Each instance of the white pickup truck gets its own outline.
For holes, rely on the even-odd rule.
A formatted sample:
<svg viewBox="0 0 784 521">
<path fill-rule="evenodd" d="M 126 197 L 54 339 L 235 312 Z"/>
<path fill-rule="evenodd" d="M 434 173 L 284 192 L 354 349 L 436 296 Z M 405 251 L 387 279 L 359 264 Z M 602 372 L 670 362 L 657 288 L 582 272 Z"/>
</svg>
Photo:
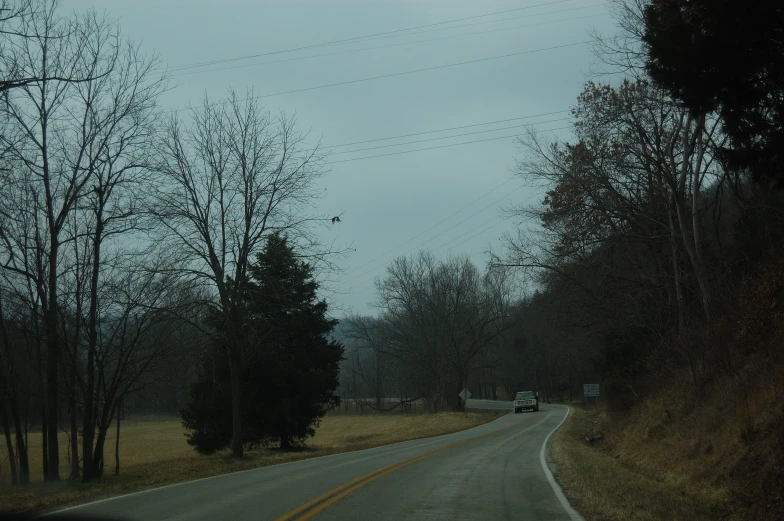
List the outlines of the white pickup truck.
<svg viewBox="0 0 784 521">
<path fill-rule="evenodd" d="M 517 392 L 514 401 L 514 409 L 515 413 L 520 413 L 525 410 L 530 410 L 537 413 L 539 409 L 538 404 L 538 393 L 531 391 L 520 391 L 522 392 Z"/>
</svg>

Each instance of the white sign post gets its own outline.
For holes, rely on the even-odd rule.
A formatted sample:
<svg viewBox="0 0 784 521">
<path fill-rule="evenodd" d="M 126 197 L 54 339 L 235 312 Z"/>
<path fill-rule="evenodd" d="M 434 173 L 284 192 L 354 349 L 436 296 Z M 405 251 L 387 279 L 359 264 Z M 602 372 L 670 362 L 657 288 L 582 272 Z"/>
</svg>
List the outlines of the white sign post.
<svg viewBox="0 0 784 521">
<path fill-rule="evenodd" d="M 600 395 L 600 384 L 584 384 L 584 396 L 586 400 L 586 407 L 589 403 L 588 397 L 595 397 L 598 402 L 598 398 Z"/>
<path fill-rule="evenodd" d="M 467 407 L 466 405 L 467 399 L 471 397 L 471 392 L 466 388 L 464 388 L 459 394 L 459 395 L 462 400 L 466 416 L 467 418 Z"/>
</svg>

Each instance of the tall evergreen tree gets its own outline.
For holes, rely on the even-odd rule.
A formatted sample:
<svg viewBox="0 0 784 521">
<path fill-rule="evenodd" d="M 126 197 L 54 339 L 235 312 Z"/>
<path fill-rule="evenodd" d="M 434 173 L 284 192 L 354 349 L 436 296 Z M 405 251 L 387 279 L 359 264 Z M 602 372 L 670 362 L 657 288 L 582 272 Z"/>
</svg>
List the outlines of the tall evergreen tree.
<svg viewBox="0 0 784 521">
<path fill-rule="evenodd" d="M 648 50 L 647 69 L 654 80 L 692 111 L 703 114 L 714 111 L 720 114 L 732 146 L 723 149 L 723 156 L 732 167 L 750 170 L 756 178 L 769 180 L 784 189 L 784 40 L 781 35 L 784 24 L 784 6 L 781 1 L 763 0 L 741 3 L 729 0 L 652 0 L 645 10 L 645 33 L 643 38 Z"/>
<path fill-rule="evenodd" d="M 238 334 L 243 339 L 246 361 L 242 376 L 243 443 L 248 446 L 263 445 L 278 441 L 282 449 L 287 449 L 315 433 L 315 428 L 328 409 L 340 402 L 334 391 L 338 384 L 338 369 L 343 353 L 343 346 L 327 337 L 338 321 L 327 317 L 328 305 L 317 297 L 318 284 L 313 277 L 311 265 L 299 260 L 285 237 L 274 234 L 268 237 L 265 247 L 249 270 L 249 279 L 245 293 L 236 296 L 240 301 L 242 331 Z M 183 423 L 188 430 L 188 442 L 200 452 L 209 453 L 227 447 L 231 440 L 231 424 L 228 362 L 217 345 L 203 361 L 202 375 L 191 389 L 188 406 L 182 411 Z"/>
</svg>

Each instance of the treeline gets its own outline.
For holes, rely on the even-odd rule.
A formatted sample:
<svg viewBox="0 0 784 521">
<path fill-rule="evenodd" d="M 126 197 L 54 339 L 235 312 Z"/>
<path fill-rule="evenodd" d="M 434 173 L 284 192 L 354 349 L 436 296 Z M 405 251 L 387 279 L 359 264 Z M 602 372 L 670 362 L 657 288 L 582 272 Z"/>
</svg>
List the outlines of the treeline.
<svg viewBox="0 0 784 521">
<path fill-rule="evenodd" d="M 388 410 L 406 406 L 412 400 L 422 400 L 429 411 L 461 410 L 463 406 L 459 393 L 466 387 L 478 399 L 509 399 L 517 390 L 538 389 L 543 400 L 570 398 L 595 376 L 590 361 L 578 352 L 565 348 L 568 338 L 548 330 L 547 295 L 525 296 L 511 270 L 494 265 L 482 273 L 467 257 L 459 256 L 438 260 L 425 251 L 415 256 L 397 258 L 387 269 L 387 273 L 377 281 L 376 316 L 351 316 L 342 321 L 340 332 L 346 343 L 346 353 L 341 372 L 341 391 L 344 397 L 358 400 L 374 410 Z"/>
<path fill-rule="evenodd" d="M 318 273 L 333 253 L 319 247 L 314 227 L 328 221 L 308 213 L 319 193 L 316 184 L 324 172 L 321 152 L 285 113 L 273 114 L 259 105 L 252 92 L 242 96 L 233 92 L 221 100 L 208 99 L 184 111 L 165 111 L 159 98 L 172 87 L 164 62 L 121 34 L 117 20 L 91 11 L 64 15 L 55 0 L 5 0 L 0 7 L 0 244 L 0 409 L 12 482 L 28 483 L 32 465 L 41 465 L 45 479 L 78 478 L 88 481 L 105 473 L 107 431 L 120 410 L 135 402 L 155 400 L 154 389 L 178 392 L 174 407 L 184 406 L 190 386 L 203 369 L 202 358 L 219 346 L 230 375 L 233 453 L 241 457 L 244 444 L 239 389 L 246 353 L 241 332 L 245 291 L 253 285 L 248 270 L 269 237 L 280 237 Z M 58 434 L 67 434 L 69 469 L 61 469 Z M 43 443 L 43 461 L 29 461 L 28 447 Z"/>
<path fill-rule="evenodd" d="M 607 398 L 615 410 L 627 410 L 661 385 L 663 376 L 688 379 L 697 394 L 717 379 L 727 379 L 744 396 L 747 378 L 741 378 L 749 356 L 763 352 L 770 370 L 779 356 L 769 338 L 777 323 L 784 221 L 781 191 L 782 97 L 784 93 L 781 40 L 774 35 L 784 20 L 783 8 L 764 2 L 747 9 L 721 7 L 708 1 L 614 1 L 620 36 L 595 39 L 596 56 L 607 72 L 624 73 L 625 79 L 608 83 L 588 82 L 574 107 L 574 141 L 548 141 L 531 132 L 520 140 L 523 151 L 518 163 L 518 177 L 548 190 L 542 204 L 519 209 L 521 216 L 535 219 L 542 226 L 538 233 L 522 232 L 509 239 L 508 257 L 495 259 L 498 265 L 519 267 L 542 283 L 551 318 L 549 335 L 570 337 L 573 355 L 592 359 L 603 380 Z"/>
<path fill-rule="evenodd" d="M 397 258 L 387 269 L 387 275 L 376 283 L 378 317 L 350 317 L 344 320 L 344 333 L 356 342 L 344 365 L 348 383 L 354 384 L 358 377 L 376 401 L 376 407 L 381 408 L 381 399 L 398 396 L 423 400 L 431 411 L 460 409 L 460 393 L 471 375 L 477 372 L 487 372 L 490 386 L 495 384 L 493 371 L 498 369 L 494 351 L 509 323 L 510 292 L 499 272 L 483 274 L 466 258 L 456 257 L 441 262 L 428 254 L 422 253 L 417 256 Z"/>
<path fill-rule="evenodd" d="M 519 139 L 518 178 L 547 192 L 540 204 L 516 208 L 517 217 L 530 225 L 507 237 L 507 252 L 492 257 L 483 275 L 463 257 L 438 261 L 428 254 L 395 260 L 376 284 L 378 317 L 352 317 L 343 324 L 348 349 L 341 376 L 341 392 L 378 410 L 421 397 L 431 410 L 460 409 L 458 391 L 467 386 L 476 397 L 497 398 L 497 390 L 539 389 L 545 399 L 581 397 L 583 383 L 599 383 L 614 410 L 627 410 L 661 385 L 662 377 L 687 378 L 697 394 L 716 379 L 729 378 L 742 394 L 746 379 L 740 376 L 749 356 L 763 350 L 770 364 L 760 364 L 773 375 L 775 352 L 769 333 L 780 323 L 777 299 L 782 272 L 779 263 L 784 232 L 781 186 L 784 127 L 781 102 L 784 91 L 779 30 L 784 19 L 781 7 L 767 2 L 741 13 L 705 2 L 617 0 L 611 3 L 620 33 L 611 38 L 596 36 L 593 46 L 600 70 L 616 80 L 588 82 L 572 108 L 574 139 L 564 142 L 529 133 Z M 521 275 L 536 291 L 515 294 L 512 281 Z"/>
</svg>

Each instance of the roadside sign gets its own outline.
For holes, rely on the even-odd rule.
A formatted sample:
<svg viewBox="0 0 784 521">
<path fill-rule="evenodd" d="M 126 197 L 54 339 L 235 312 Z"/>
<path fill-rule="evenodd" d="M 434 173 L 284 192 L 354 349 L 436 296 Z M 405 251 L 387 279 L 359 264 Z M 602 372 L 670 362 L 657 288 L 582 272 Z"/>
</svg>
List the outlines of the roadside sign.
<svg viewBox="0 0 784 521">
<path fill-rule="evenodd" d="M 584 397 L 600 397 L 600 388 L 599 384 L 584 384 Z"/>
<path fill-rule="evenodd" d="M 464 388 L 459 394 L 459 395 L 463 401 L 464 401 L 471 397 L 471 393 L 468 389 Z"/>
</svg>

